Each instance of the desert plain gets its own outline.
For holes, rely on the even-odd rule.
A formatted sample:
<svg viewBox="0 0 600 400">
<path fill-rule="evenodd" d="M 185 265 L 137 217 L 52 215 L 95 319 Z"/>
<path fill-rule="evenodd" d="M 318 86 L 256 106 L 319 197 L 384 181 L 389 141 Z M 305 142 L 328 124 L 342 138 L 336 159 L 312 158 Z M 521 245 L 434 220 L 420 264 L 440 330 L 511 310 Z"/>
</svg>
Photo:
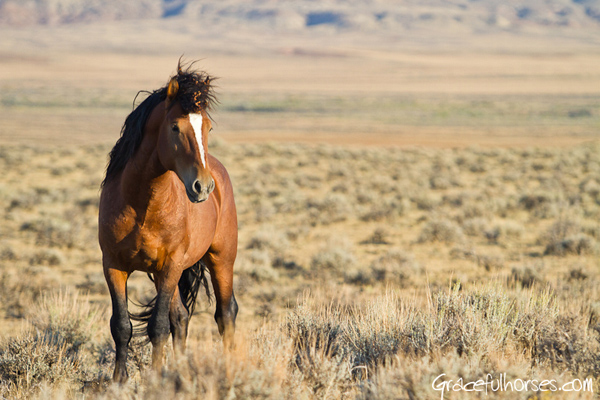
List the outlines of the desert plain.
<svg viewBox="0 0 600 400">
<path fill-rule="evenodd" d="M 214 33 L 209 28 L 176 19 L 0 28 L 0 377 L 0 395 L 4 398 L 301 398 L 416 399 L 441 398 L 432 384 L 437 376 L 468 382 L 506 374 L 508 380 L 555 380 L 557 387 L 569 382 L 589 383 L 594 391 L 546 391 L 540 389 L 489 391 L 493 398 L 594 398 L 600 378 L 600 262 L 600 53 L 596 31 L 561 34 L 551 31 L 465 33 L 419 29 L 388 33 L 318 28 L 303 33 L 227 26 Z M 108 154 L 139 91 L 163 87 L 182 56 L 215 76 L 220 105 L 211 113 L 214 123 L 208 150 L 227 167 L 234 185 L 240 228 L 234 287 L 239 305 L 236 351 L 224 354 L 213 315 L 214 307 L 202 293 L 190 326 L 187 355 L 181 361 L 168 356 L 167 369 L 156 375 L 149 369 L 149 345 L 132 346 L 128 384 L 121 386 L 110 383 L 115 352 L 109 329 L 110 300 L 104 280 L 97 237 L 98 198 Z M 153 284 L 140 272 L 129 280 L 129 298 L 143 302 L 153 297 Z M 483 398 L 485 394 L 447 390 L 447 398 Z"/>
</svg>

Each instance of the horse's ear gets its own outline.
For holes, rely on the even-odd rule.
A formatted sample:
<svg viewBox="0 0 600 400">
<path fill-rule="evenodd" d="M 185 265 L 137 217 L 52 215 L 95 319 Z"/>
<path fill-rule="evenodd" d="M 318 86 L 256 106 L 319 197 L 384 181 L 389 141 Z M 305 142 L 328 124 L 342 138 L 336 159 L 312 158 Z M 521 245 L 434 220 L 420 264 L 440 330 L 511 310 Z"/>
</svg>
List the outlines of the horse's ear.
<svg viewBox="0 0 600 400">
<path fill-rule="evenodd" d="M 175 99 L 177 95 L 179 89 L 179 85 L 176 77 L 172 77 L 170 81 L 167 88 L 167 108 L 169 108 L 171 104 Z"/>
</svg>

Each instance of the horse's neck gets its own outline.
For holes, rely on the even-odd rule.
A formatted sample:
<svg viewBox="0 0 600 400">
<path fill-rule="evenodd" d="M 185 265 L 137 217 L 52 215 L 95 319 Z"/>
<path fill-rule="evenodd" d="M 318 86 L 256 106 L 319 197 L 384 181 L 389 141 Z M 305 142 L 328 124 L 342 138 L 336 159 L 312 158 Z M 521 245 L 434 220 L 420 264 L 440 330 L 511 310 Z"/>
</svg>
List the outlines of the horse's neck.
<svg viewBox="0 0 600 400">
<path fill-rule="evenodd" d="M 165 191 L 170 190 L 172 177 L 160 162 L 158 156 L 155 145 L 148 145 L 145 138 L 140 147 L 124 169 L 121 179 L 121 189 L 126 201 L 140 211 L 151 208 L 153 203 Z"/>
</svg>

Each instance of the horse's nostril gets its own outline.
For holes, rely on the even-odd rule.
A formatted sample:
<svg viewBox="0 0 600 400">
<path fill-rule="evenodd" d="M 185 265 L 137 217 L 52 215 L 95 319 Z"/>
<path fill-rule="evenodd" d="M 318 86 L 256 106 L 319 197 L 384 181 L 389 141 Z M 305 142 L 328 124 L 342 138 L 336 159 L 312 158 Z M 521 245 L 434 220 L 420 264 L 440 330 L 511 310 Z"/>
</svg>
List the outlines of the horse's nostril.
<svg viewBox="0 0 600 400">
<path fill-rule="evenodd" d="M 200 193 L 202 188 L 202 187 L 199 180 L 196 180 L 193 185 L 194 190 L 196 193 Z"/>
</svg>

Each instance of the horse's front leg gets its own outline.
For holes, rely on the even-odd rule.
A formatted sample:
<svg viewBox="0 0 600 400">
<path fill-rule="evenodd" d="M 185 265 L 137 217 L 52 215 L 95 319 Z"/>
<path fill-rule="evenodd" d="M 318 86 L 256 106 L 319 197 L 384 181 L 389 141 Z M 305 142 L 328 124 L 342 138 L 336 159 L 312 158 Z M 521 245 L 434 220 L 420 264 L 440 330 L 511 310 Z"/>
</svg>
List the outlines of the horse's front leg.
<svg viewBox="0 0 600 400">
<path fill-rule="evenodd" d="M 128 346 L 132 336 L 132 325 L 129 316 L 127 306 L 127 295 L 126 286 L 129 273 L 107 266 L 105 261 L 104 272 L 112 302 L 112 315 L 110 321 L 111 333 L 115 343 L 116 353 L 115 370 L 114 368 L 113 380 L 120 383 L 124 383 L 128 379 L 127 368 L 127 360 Z"/>
<path fill-rule="evenodd" d="M 188 331 L 189 320 L 190 316 L 188 311 L 183 303 L 180 292 L 177 286 L 172 300 L 169 314 L 171 331 L 173 340 L 173 349 L 176 357 L 182 355 L 185 351 L 186 340 Z"/>
<path fill-rule="evenodd" d="M 170 310 L 172 301 L 177 291 L 177 285 L 181 275 L 181 271 L 174 267 L 164 266 L 163 272 L 155 274 L 155 283 L 157 290 L 157 297 L 154 309 L 148 324 L 148 334 L 153 347 L 152 352 L 152 365 L 154 370 L 158 372 L 162 367 L 164 355 L 164 348 L 169 336 L 171 323 L 170 318 Z"/>
</svg>

